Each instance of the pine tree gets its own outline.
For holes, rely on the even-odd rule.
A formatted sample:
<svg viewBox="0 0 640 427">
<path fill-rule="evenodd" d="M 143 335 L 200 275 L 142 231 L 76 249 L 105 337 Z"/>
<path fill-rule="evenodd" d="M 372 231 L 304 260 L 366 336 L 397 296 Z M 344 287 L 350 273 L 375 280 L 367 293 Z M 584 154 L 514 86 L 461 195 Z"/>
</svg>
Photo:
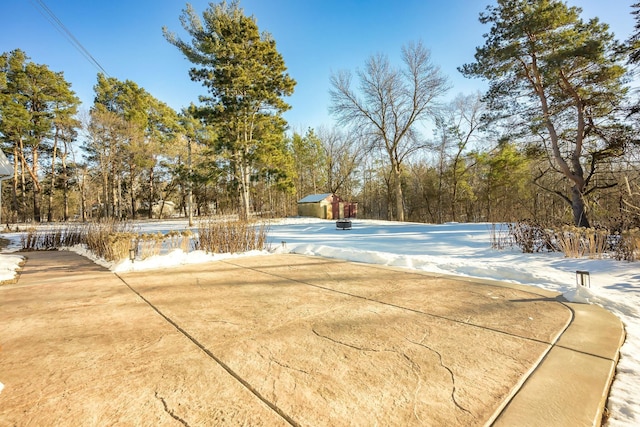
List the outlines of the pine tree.
<svg viewBox="0 0 640 427">
<path fill-rule="evenodd" d="M 61 72 L 53 72 L 47 66 L 31 62 L 24 52 L 17 50 L 0 55 L 0 139 L 12 150 L 14 165 L 14 201 L 17 202 L 18 182 L 20 187 L 23 219 L 25 219 L 27 203 L 26 196 L 28 183 L 31 187 L 33 218 L 37 222 L 41 221 L 41 200 L 43 188 L 40 175 L 40 168 L 43 154 L 51 151 L 56 137 L 60 135 L 60 127 L 64 122 L 69 134 L 67 139 L 75 137 L 73 128 L 78 124 L 68 119 L 74 114 L 80 102 Z"/>
<path fill-rule="evenodd" d="M 130 80 L 122 81 L 99 74 L 97 83 L 94 88 L 96 94 L 94 104 L 91 110 L 92 123 L 90 127 L 92 137 L 86 147 L 92 161 L 99 166 L 98 170 L 102 183 L 103 215 L 121 217 L 128 211 L 135 218 L 138 207 L 138 199 L 144 195 L 150 218 L 152 214 L 151 208 L 158 192 L 157 186 L 159 161 L 175 137 L 178 129 L 178 117 L 176 112 Z M 129 207 L 124 207 L 122 189 L 126 185 L 129 195 Z"/>
<path fill-rule="evenodd" d="M 553 190 L 571 206 L 575 225 L 589 227 L 584 196 L 598 188 L 592 180 L 600 161 L 616 153 L 624 142 L 624 129 L 615 118 L 626 92 L 623 85 L 624 67 L 620 65 L 619 49 L 607 25 L 596 19 L 585 22 L 579 18 L 581 9 L 568 6 L 560 0 L 497 0 L 497 6 L 490 6 L 480 17 L 481 23 L 492 25 L 485 37 L 485 45 L 477 48 L 474 63 L 464 65 L 460 70 L 467 76 L 486 78 L 491 85 L 487 97 L 492 108 L 511 114 L 521 114 L 526 120 L 532 135 L 539 135 L 549 158 L 572 187 L 569 195 Z"/>
<path fill-rule="evenodd" d="M 291 148 L 295 164 L 296 186 L 296 197 L 300 199 L 310 194 L 321 193 L 327 191 L 326 184 L 326 179 L 322 179 L 326 160 L 323 151 L 321 141 L 315 133 L 310 127 L 304 135 L 294 132 L 291 141 Z"/>
<path fill-rule="evenodd" d="M 284 60 L 277 50 L 275 41 L 269 33 L 259 31 L 255 18 L 246 16 L 236 0 L 230 4 L 223 2 L 205 10 L 201 19 L 189 4 L 180 18 L 183 26 L 192 39 L 189 43 L 164 29 L 165 38 L 180 50 L 194 65 L 190 72 L 191 80 L 203 83 L 209 94 L 199 97 L 203 105 L 197 108 L 197 116 L 206 123 L 215 127 L 217 135 L 216 151 L 226 158 L 230 173 L 234 178 L 234 189 L 240 204 L 239 214 L 241 218 L 247 218 L 250 211 L 250 193 L 251 177 L 261 175 L 260 165 L 269 165 L 269 157 L 278 158 L 273 150 L 284 149 L 284 144 L 273 142 L 284 141 L 283 132 L 286 124 L 281 114 L 289 108 L 283 97 L 292 95 L 295 82 L 286 72 Z"/>
</svg>

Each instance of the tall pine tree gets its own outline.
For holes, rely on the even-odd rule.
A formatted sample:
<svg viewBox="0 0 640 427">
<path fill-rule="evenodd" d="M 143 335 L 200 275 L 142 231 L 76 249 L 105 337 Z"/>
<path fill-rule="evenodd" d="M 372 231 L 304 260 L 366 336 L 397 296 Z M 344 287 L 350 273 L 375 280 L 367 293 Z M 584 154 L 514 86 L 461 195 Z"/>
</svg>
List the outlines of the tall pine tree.
<svg viewBox="0 0 640 427">
<path fill-rule="evenodd" d="M 13 154 L 14 168 L 14 208 L 18 208 L 18 189 L 20 189 L 21 208 L 24 221 L 26 219 L 27 193 L 30 189 L 32 198 L 32 218 L 37 222 L 41 221 L 41 206 L 43 186 L 41 180 L 40 168 L 43 154 L 51 152 L 54 143 L 60 136 L 61 125 L 65 123 L 69 138 L 73 138 L 75 133 L 73 129 L 78 123 L 67 119 L 74 115 L 80 102 L 61 72 L 53 72 L 46 65 L 31 63 L 25 53 L 19 49 L 0 55 L 0 139 Z"/>
<path fill-rule="evenodd" d="M 592 179 L 595 175 L 599 162 L 615 153 L 624 140 L 624 129 L 615 118 L 625 94 L 624 81 L 625 68 L 620 65 L 620 51 L 607 25 L 595 19 L 585 22 L 580 17 L 581 9 L 568 6 L 560 0 L 497 0 L 497 5 L 488 7 L 486 13 L 481 13 L 480 22 L 491 25 L 483 46 L 477 48 L 475 56 L 476 62 L 464 65 L 460 70 L 468 77 L 483 77 L 489 81 L 490 87 L 487 97 L 492 107 L 525 117 L 533 135 L 542 135 L 541 142 L 556 170 L 563 175 L 570 187 L 569 195 L 557 189 L 551 189 L 571 205 L 574 225 L 589 227 L 585 200 L 585 196 L 599 188 Z"/>
<path fill-rule="evenodd" d="M 282 98 L 293 93 L 295 82 L 286 72 L 284 60 L 277 50 L 275 41 L 269 33 L 259 31 L 255 18 L 246 16 L 235 0 L 230 5 L 225 2 L 212 6 L 203 12 L 201 19 L 189 4 L 183 12 L 180 22 L 191 38 L 190 42 L 184 41 L 165 28 L 164 33 L 167 40 L 178 48 L 194 65 L 190 72 L 191 80 L 203 83 L 209 95 L 199 97 L 202 104 L 195 113 L 207 124 L 215 126 L 218 138 L 215 144 L 216 151 L 226 159 L 230 174 L 234 177 L 234 189 L 239 202 L 239 216 L 246 219 L 250 211 L 251 177 L 263 174 L 262 168 L 270 166 L 279 157 L 276 152 L 284 147 L 283 134 L 286 123 L 280 115 L 290 107 Z"/>
</svg>

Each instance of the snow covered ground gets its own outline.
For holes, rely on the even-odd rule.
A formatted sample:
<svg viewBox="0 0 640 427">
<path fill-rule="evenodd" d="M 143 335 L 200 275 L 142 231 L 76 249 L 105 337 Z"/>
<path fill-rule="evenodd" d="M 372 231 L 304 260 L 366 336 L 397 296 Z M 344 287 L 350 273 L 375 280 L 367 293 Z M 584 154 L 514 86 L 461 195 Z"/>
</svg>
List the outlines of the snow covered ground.
<svg viewBox="0 0 640 427">
<path fill-rule="evenodd" d="M 115 264 L 93 259 L 114 271 L 124 271 L 166 268 L 177 265 L 203 262 L 241 256 L 276 253 L 294 253 L 337 258 L 360 262 L 396 266 L 431 272 L 500 280 L 539 287 L 559 292 L 572 301 L 599 304 L 620 317 L 625 324 L 627 339 L 621 350 L 621 355 L 609 400 L 609 426 L 625 426 L 640 425 L 640 405 L 636 402 L 640 394 L 640 262 L 632 263 L 614 260 L 570 259 L 556 253 L 522 254 L 516 249 L 495 250 L 491 248 L 491 224 L 452 224 L 436 225 L 365 220 L 354 220 L 352 230 L 337 230 L 333 221 L 305 218 L 292 218 L 271 222 L 268 234 L 269 250 L 240 254 L 206 254 L 200 251 L 185 253 L 179 250 L 132 263 L 128 260 Z M 0 257 L 0 281 L 12 278 L 21 258 L 5 252 L 19 248 L 20 233 L 6 233 L 1 236 L 11 240 L 12 244 Z M 135 223 L 140 233 L 166 232 L 188 228 L 185 220 Z M 576 287 L 576 270 L 590 271 L 591 288 Z M 81 247 L 72 249 L 91 258 Z"/>
</svg>

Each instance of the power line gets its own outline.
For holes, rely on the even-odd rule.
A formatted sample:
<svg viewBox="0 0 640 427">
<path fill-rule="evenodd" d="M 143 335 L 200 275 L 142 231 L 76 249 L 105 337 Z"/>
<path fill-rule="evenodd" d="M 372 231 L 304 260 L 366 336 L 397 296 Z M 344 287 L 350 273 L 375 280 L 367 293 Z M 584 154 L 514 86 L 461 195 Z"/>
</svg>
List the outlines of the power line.
<svg viewBox="0 0 640 427">
<path fill-rule="evenodd" d="M 108 73 L 95 58 L 80 42 L 70 31 L 54 13 L 44 2 L 43 0 L 31 0 L 31 2 L 36 8 L 56 29 L 59 33 L 64 36 L 82 56 L 100 71 L 108 77 L 110 77 Z"/>
</svg>

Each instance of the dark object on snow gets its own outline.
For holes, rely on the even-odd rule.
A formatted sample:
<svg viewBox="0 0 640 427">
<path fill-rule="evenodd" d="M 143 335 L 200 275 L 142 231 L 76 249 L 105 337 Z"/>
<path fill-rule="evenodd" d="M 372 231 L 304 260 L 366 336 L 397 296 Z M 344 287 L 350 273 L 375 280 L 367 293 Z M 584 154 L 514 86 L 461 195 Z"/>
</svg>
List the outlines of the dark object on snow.
<svg viewBox="0 0 640 427">
<path fill-rule="evenodd" d="M 352 228 L 352 221 L 347 219 L 341 219 L 336 221 L 336 227 L 339 229 L 347 230 Z"/>
</svg>

